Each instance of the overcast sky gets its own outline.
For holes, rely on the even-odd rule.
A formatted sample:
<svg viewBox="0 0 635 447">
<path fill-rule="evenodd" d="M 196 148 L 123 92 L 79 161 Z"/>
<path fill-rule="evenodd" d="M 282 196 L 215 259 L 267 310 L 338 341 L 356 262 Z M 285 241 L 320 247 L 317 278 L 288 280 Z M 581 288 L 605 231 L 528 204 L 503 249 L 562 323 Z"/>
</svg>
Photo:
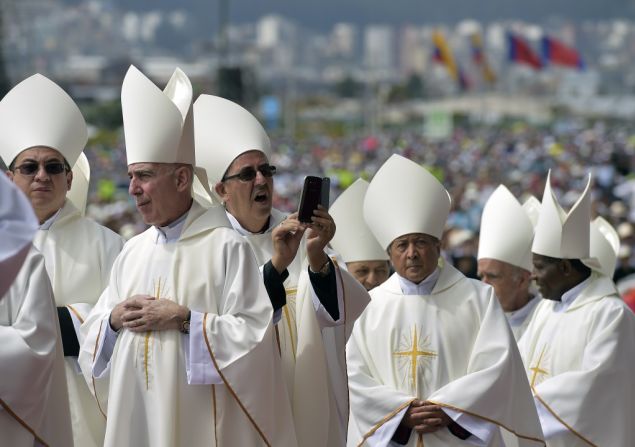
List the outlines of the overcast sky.
<svg viewBox="0 0 635 447">
<path fill-rule="evenodd" d="M 486 22 L 501 19 L 523 19 L 528 21 L 539 22 L 550 17 L 569 18 L 574 20 L 591 19 L 622 18 L 635 19 L 635 0 L 440 0 L 436 1 L 432 0 L 230 0 L 230 20 L 238 22 L 253 21 L 266 14 L 277 13 L 293 18 L 302 24 L 318 29 L 328 28 L 336 22 L 344 21 L 362 24 L 367 23 L 453 23 L 466 18 L 472 18 Z M 120 7 L 145 10 L 159 7 L 167 9 L 183 8 L 193 11 L 200 17 L 210 15 L 210 24 L 215 25 L 216 12 L 220 0 L 181 0 L 177 2 L 170 0 L 109 0 Z M 76 3 L 83 0 L 67 0 Z"/>
</svg>

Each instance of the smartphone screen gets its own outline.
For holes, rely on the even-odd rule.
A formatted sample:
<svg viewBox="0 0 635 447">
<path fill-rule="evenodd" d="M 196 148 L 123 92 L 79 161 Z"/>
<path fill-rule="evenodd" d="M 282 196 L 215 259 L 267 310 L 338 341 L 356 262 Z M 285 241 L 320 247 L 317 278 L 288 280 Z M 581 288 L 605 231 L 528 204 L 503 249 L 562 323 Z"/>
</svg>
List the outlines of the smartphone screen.
<svg viewBox="0 0 635 447">
<path fill-rule="evenodd" d="M 322 191 L 322 185 L 323 181 L 322 178 L 314 176 L 307 176 L 305 179 L 304 185 L 301 196 L 298 217 L 299 221 L 305 223 L 311 223 L 311 217 L 313 216 L 313 212 L 321 201 L 323 192 Z"/>
</svg>

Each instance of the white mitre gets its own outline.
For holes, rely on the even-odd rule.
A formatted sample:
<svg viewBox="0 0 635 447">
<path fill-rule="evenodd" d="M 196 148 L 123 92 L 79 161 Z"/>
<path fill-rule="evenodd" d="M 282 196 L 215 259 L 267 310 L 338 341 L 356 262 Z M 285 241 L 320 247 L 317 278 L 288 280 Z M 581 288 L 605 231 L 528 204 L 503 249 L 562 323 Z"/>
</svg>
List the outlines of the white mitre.
<svg viewBox="0 0 635 447">
<path fill-rule="evenodd" d="M 18 273 L 31 246 L 31 242 L 38 228 L 38 223 L 32 207 L 24 193 L 16 187 L 14 183 L 9 180 L 7 176 L 0 174 L 0 301 Z"/>
<path fill-rule="evenodd" d="M 529 195 L 523 203 L 523 208 L 527 214 L 534 228 L 537 224 L 540 213 L 540 209 L 541 205 L 540 201 L 535 197 L 533 195 Z"/>
<path fill-rule="evenodd" d="M 450 195 L 437 179 L 425 168 L 410 160 L 395 154 L 390 157 L 379 169 L 370 183 L 364 201 L 364 219 L 383 249 L 387 249 L 393 240 L 404 235 L 414 233 L 424 233 L 441 239 L 450 209 L 451 203 Z"/>
<path fill-rule="evenodd" d="M 82 152 L 72 169 L 73 177 L 71 188 L 66 195 L 67 199 L 84 215 L 85 215 L 90 178 L 90 166 L 87 158 L 83 152 Z"/>
<path fill-rule="evenodd" d="M 52 81 L 40 74 L 35 74 L 21 82 L 8 92 L 0 102 L 0 155 L 7 167 L 23 150 L 38 146 L 48 147 L 56 150 L 62 154 L 71 167 L 75 164 L 87 141 L 87 130 L 85 121 L 77 105 L 65 91 Z"/>
<path fill-rule="evenodd" d="M 616 230 L 602 217 L 598 217 L 591 222 L 590 231 L 590 256 L 598 260 L 599 266 L 592 263 L 587 266 L 598 271 L 604 275 L 612 278 L 614 274 L 616 266 L 618 253 L 620 248 L 620 239 Z"/>
<path fill-rule="evenodd" d="M 530 218 L 524 208 L 507 188 L 503 185 L 499 185 L 486 202 L 482 213 L 479 242 L 478 259 L 492 259 L 508 263 L 528 271 L 532 272 L 532 255 L 531 251 L 534 229 Z"/>
<path fill-rule="evenodd" d="M 262 152 L 268 159 L 271 154 L 271 143 L 264 129 L 258 120 L 248 111 L 236 103 L 220 97 L 211 95 L 200 95 L 194 104 L 194 120 L 196 155 L 199 165 L 206 169 L 212 191 L 216 183 L 220 182 L 233 160 L 243 153 L 254 150 Z"/>
<path fill-rule="evenodd" d="M 567 214 L 558 202 L 551 188 L 549 171 L 544 192 L 532 247 L 532 252 L 544 256 L 560 259 L 584 259 L 589 258 L 591 196 L 590 192 L 591 176 L 589 175 L 585 190 Z"/>
<path fill-rule="evenodd" d="M 135 67 L 131 65 L 124 79 L 122 86 L 121 99 L 127 159 L 127 164 L 142 163 L 181 163 L 196 166 L 195 162 L 192 115 L 191 113 L 192 85 L 185 73 L 177 68 L 163 92 Z"/>
<path fill-rule="evenodd" d="M 363 202 L 369 183 L 362 179 L 358 179 L 341 194 L 328 210 L 336 224 L 336 232 L 330 243 L 335 250 L 340 253 L 345 262 L 372 261 L 389 260 L 387 252 L 381 247 L 364 221 L 363 212 Z"/>
</svg>

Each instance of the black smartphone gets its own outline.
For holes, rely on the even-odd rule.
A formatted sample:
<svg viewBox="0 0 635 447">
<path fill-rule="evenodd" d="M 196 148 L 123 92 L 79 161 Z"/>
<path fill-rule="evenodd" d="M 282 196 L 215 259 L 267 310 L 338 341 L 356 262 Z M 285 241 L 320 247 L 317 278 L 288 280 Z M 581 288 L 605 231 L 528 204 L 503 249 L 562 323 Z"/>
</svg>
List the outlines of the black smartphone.
<svg viewBox="0 0 635 447">
<path fill-rule="evenodd" d="M 318 204 L 322 205 L 324 208 L 328 208 L 329 200 L 330 180 L 328 177 L 322 178 L 314 176 L 307 176 L 305 179 L 304 186 L 301 195 L 298 217 L 299 221 L 305 223 L 312 223 L 311 218 L 315 209 L 317 209 Z"/>
</svg>

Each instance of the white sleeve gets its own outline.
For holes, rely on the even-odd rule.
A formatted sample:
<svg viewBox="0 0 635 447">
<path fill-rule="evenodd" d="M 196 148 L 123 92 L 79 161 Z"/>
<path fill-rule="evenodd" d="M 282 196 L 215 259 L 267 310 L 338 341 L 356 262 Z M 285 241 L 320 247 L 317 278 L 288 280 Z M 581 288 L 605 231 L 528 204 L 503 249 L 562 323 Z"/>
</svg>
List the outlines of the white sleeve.
<svg viewBox="0 0 635 447">
<path fill-rule="evenodd" d="M 553 437 L 562 433 L 569 432 L 569 429 L 558 420 L 554 416 L 540 401 L 540 400 L 534 397 L 534 400 L 536 404 L 537 411 L 545 440 L 548 440 Z"/>
<path fill-rule="evenodd" d="M 104 374 L 108 372 L 110 366 L 110 362 L 118 336 L 118 333 L 112 329 L 109 322 L 110 314 L 102 320 L 101 324 L 104 329 L 102 330 L 101 335 L 98 341 L 97 350 L 92 368 L 92 373 L 95 378 L 101 378 Z"/>
<path fill-rule="evenodd" d="M 386 446 L 390 445 L 391 440 L 395 432 L 409 407 L 408 405 L 392 418 L 377 429 L 366 441 L 369 447 L 380 446 Z"/>
<path fill-rule="evenodd" d="M 309 278 L 311 299 L 315 310 L 318 323 L 321 328 L 339 326 L 345 324 L 345 318 L 343 294 L 339 269 L 335 269 L 337 293 L 337 297 L 339 316 L 338 320 L 334 320 L 324 306 L 323 306 L 318 297 Z"/>
<path fill-rule="evenodd" d="M 183 337 L 186 344 L 185 350 L 187 378 L 188 384 L 197 385 L 222 384 L 222 379 L 213 363 L 208 351 L 203 332 L 203 323 L 204 313 L 195 311 L 191 311 L 190 330 L 190 334 Z"/>
</svg>

